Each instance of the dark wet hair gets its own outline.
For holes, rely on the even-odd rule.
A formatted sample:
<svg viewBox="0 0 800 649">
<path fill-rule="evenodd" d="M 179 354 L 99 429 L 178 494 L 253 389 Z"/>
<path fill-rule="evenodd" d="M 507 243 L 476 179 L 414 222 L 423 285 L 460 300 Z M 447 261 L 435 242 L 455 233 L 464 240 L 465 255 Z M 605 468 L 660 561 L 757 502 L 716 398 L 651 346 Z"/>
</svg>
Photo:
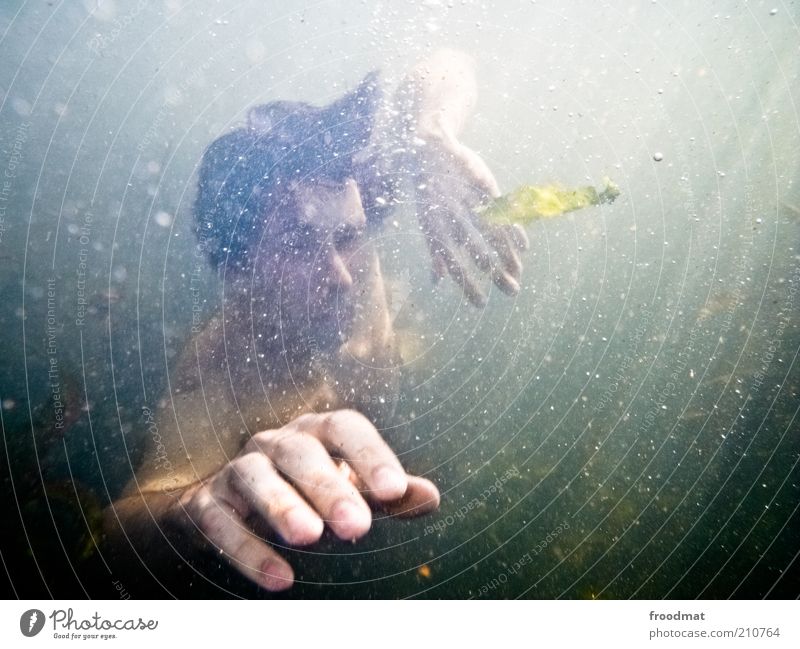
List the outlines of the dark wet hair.
<svg viewBox="0 0 800 649">
<path fill-rule="evenodd" d="M 251 108 L 246 125 L 218 138 L 206 149 L 201 163 L 194 212 L 197 237 L 213 265 L 240 270 L 248 267 L 248 256 L 260 239 L 265 222 L 286 200 L 293 182 L 314 179 L 343 180 L 354 175 L 353 156 L 366 146 L 371 134 L 380 96 L 377 71 L 366 76 L 356 89 L 326 107 L 317 107 L 301 102 L 279 101 Z"/>
</svg>

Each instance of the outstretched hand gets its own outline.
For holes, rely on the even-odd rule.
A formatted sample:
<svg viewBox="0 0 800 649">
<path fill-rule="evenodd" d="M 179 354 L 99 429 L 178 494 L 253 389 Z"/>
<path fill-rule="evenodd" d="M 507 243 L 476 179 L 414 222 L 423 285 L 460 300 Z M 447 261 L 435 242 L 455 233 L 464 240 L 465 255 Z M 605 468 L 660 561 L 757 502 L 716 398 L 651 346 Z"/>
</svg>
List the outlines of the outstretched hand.
<svg viewBox="0 0 800 649">
<path fill-rule="evenodd" d="M 436 509 L 439 503 L 439 492 L 429 480 L 406 474 L 399 461 L 371 423 L 360 413 L 348 409 L 322 414 L 305 414 L 279 429 L 260 432 L 253 436 L 238 456 L 206 480 L 187 489 L 180 499 L 180 516 L 191 532 L 200 531 L 206 542 L 216 549 L 244 576 L 272 591 L 288 589 L 295 579 L 292 568 L 271 545 L 253 532 L 252 527 L 265 525 L 279 534 L 288 545 L 301 546 L 317 542 L 326 524 L 342 540 L 354 540 L 369 531 L 372 517 L 370 505 L 378 506 L 393 515 L 414 516 Z"/>
<path fill-rule="evenodd" d="M 442 130 L 427 132 L 419 132 L 416 167 L 417 212 L 420 225 L 425 235 L 432 260 L 434 281 L 438 281 L 447 273 L 460 286 L 471 303 L 478 307 L 485 306 L 486 298 L 473 267 L 489 275 L 500 290 L 509 295 L 515 295 L 519 292 L 522 267 L 519 253 L 529 247 L 528 239 L 521 226 L 514 224 L 494 224 L 485 222 L 475 211 L 476 206 L 500 195 L 496 180 L 487 165 L 479 155 Z"/>
<path fill-rule="evenodd" d="M 501 194 L 496 181 L 485 160 L 458 140 L 476 102 L 477 90 L 472 59 L 462 52 L 443 48 L 419 63 L 407 75 L 395 96 L 405 125 L 414 173 L 418 218 L 431 254 L 435 281 L 448 273 L 463 289 L 469 300 L 476 306 L 484 306 L 486 298 L 474 269 L 488 274 L 503 292 L 512 295 L 518 293 L 522 267 L 519 254 L 529 246 L 524 230 L 516 225 L 487 223 L 474 212 L 477 206 Z"/>
</svg>

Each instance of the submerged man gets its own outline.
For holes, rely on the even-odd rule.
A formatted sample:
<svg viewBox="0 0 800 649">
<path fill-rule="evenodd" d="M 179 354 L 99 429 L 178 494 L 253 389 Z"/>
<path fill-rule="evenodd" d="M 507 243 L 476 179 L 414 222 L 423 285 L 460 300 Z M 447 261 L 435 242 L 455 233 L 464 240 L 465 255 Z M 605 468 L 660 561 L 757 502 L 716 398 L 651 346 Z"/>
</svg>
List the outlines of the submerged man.
<svg viewBox="0 0 800 649">
<path fill-rule="evenodd" d="M 396 402 L 398 357 L 374 236 L 391 204 L 405 200 L 403 185 L 412 185 L 420 223 L 428 241 L 435 277 L 449 272 L 472 302 L 481 306 L 485 299 L 461 258 L 489 273 L 503 292 L 516 293 L 522 267 L 517 252 L 528 245 L 523 232 L 512 227 L 482 225 L 471 210 L 480 199 L 499 194 L 496 182 L 482 159 L 457 140 L 476 95 L 469 59 L 458 52 L 440 51 L 411 70 L 390 104 L 382 100 L 377 75 L 369 75 L 356 90 L 324 109 L 294 102 L 276 102 L 251 110 L 247 125 L 217 139 L 204 154 L 195 209 L 199 240 L 223 276 L 223 309 L 190 343 L 171 378 L 171 390 L 156 419 L 165 448 L 151 448 L 122 497 L 107 510 L 108 537 L 117 546 L 129 544 L 150 556 L 166 534 L 172 544 L 190 539 L 219 551 L 237 571 L 269 590 L 282 590 L 293 584 L 293 569 L 264 538 L 277 533 L 287 545 L 303 546 L 318 540 L 326 523 L 340 539 L 353 540 L 369 531 L 372 506 L 400 515 L 418 515 L 438 507 L 439 493 L 431 481 L 407 474 L 374 425 L 388 415 L 376 405 Z M 166 454 L 173 469 L 167 478 L 156 454 Z"/>
</svg>

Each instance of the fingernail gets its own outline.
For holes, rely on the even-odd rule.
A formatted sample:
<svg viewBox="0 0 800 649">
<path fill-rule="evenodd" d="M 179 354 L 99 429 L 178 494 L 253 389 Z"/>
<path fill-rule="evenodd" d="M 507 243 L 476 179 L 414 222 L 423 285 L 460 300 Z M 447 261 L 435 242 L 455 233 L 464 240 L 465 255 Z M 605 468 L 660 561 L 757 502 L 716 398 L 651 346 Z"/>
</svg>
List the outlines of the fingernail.
<svg viewBox="0 0 800 649">
<path fill-rule="evenodd" d="M 373 471 L 372 480 L 376 496 L 384 500 L 396 499 L 402 497 L 406 490 L 408 484 L 406 475 L 394 467 L 389 465 L 385 465 L 377 468 Z"/>
<path fill-rule="evenodd" d="M 520 284 L 512 277 L 508 276 L 506 277 L 508 286 L 508 290 L 511 295 L 517 295 L 520 290 Z"/>
<path fill-rule="evenodd" d="M 285 522 L 287 530 L 285 537 L 288 544 L 301 546 L 316 542 L 321 536 L 323 529 L 323 524 L 320 518 L 312 514 L 301 507 L 294 507 L 285 514 Z"/>
<path fill-rule="evenodd" d="M 266 589 L 272 591 L 278 591 L 285 590 L 292 586 L 294 579 L 293 571 L 288 565 L 271 560 L 265 560 L 261 566 L 261 582 Z"/>
<path fill-rule="evenodd" d="M 331 527 L 338 536 L 343 539 L 353 540 L 361 536 L 367 532 L 371 524 L 371 516 L 369 510 L 354 503 L 348 500 L 342 500 L 335 505 L 332 511 L 332 517 L 329 523 Z"/>
</svg>

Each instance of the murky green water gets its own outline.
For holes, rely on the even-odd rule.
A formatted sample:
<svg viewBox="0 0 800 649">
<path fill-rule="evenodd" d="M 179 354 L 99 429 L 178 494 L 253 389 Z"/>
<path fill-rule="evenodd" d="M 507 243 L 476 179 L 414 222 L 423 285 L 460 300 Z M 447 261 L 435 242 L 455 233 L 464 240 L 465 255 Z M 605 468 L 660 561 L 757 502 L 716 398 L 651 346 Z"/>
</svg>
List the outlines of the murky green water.
<svg viewBox="0 0 800 649">
<path fill-rule="evenodd" d="M 377 520 L 367 538 L 351 546 L 327 538 L 313 547 L 285 552 L 300 580 L 288 597 L 590 598 L 796 597 L 798 593 L 798 314 L 800 275 L 800 6 L 797 2 L 643 3 L 474 2 L 366 3 L 237 3 L 161 1 L 87 2 L 5 3 L 0 12 L 2 36 L 0 234 L 3 362 L 0 372 L 5 505 L 13 532 L 3 539 L 3 559 L 16 595 L 114 596 L 115 570 L 85 534 L 99 528 L 93 516 L 129 480 L 147 433 L 142 407 L 154 407 L 167 387 L 167 368 L 189 339 L 194 319 L 207 319 L 219 307 L 220 281 L 195 257 L 190 211 L 198 160 L 211 140 L 242 120 L 249 106 L 278 98 L 330 102 L 375 67 L 394 77 L 437 46 L 459 47 L 475 56 L 481 95 L 464 139 L 488 161 L 504 190 L 528 182 L 596 183 L 610 175 L 623 195 L 612 205 L 531 226 L 522 292 L 512 299 L 492 290 L 486 310 L 473 310 L 452 283 L 433 290 L 425 248 L 409 211 L 400 209 L 382 239 L 382 259 L 402 304 L 404 324 L 425 338 L 405 373 L 394 425 L 384 433 L 408 468 L 437 482 L 444 497 L 439 512 L 415 521 Z M 215 562 L 176 562 L 153 571 L 182 596 L 263 596 Z M 132 597 L 149 595 L 145 579 L 125 584 Z"/>
</svg>

